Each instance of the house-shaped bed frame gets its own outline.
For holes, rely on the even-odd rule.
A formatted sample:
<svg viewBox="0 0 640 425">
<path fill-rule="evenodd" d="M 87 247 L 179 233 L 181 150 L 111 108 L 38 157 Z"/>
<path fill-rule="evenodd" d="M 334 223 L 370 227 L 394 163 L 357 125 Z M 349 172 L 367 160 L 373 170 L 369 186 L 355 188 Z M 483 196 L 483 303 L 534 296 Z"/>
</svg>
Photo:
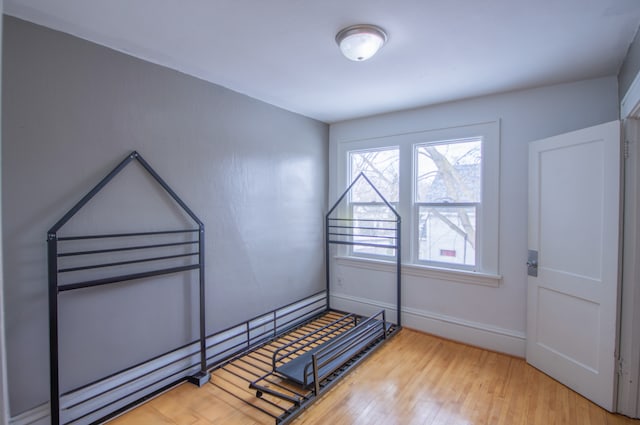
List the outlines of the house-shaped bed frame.
<svg viewBox="0 0 640 425">
<path fill-rule="evenodd" d="M 186 380 L 201 386 L 205 384 L 224 386 L 217 374 L 228 373 L 248 356 L 259 359 L 258 373 L 249 376 L 232 372 L 240 383 L 234 389 L 222 388 L 228 393 L 273 418 L 276 424 L 289 423 L 378 347 L 401 329 L 400 216 L 363 173 L 359 174 L 325 216 L 326 287 L 323 291 L 223 330 L 207 335 L 205 330 L 204 225 L 191 210 L 137 152 L 132 152 L 56 223 L 47 233 L 49 290 L 51 424 L 79 424 L 100 423 L 121 413 L 159 393 Z M 199 339 L 189 344 L 61 394 L 59 386 L 58 317 L 58 298 L 62 292 L 179 273 L 194 273 L 198 274 L 199 292 Z M 183 229 L 63 236 L 57 235 L 65 224 L 132 161 L 137 161 L 193 221 L 193 226 Z M 385 248 L 395 252 L 395 274 L 397 302 L 395 323 L 387 321 L 387 313 L 383 310 L 369 317 L 336 311 L 331 308 L 331 248 L 335 246 Z M 353 217 L 347 205 L 349 193 L 358 181 L 372 187 L 383 205 L 389 210 L 391 219 L 362 219 Z M 89 250 L 75 250 L 65 245 L 84 240 L 95 241 Z M 131 259 L 111 260 L 114 253 L 125 255 L 135 253 Z M 158 236 L 178 239 L 158 242 L 143 242 Z M 80 271 L 81 280 L 69 282 L 68 276 Z M 122 274 L 122 267 L 137 266 L 135 272 Z M 70 257 L 75 259 L 70 268 L 60 264 Z M 104 240 L 110 243 L 104 248 L 94 246 Z M 149 370 L 154 371 L 148 376 L 142 375 Z M 167 254 L 166 249 L 177 251 Z"/>
</svg>

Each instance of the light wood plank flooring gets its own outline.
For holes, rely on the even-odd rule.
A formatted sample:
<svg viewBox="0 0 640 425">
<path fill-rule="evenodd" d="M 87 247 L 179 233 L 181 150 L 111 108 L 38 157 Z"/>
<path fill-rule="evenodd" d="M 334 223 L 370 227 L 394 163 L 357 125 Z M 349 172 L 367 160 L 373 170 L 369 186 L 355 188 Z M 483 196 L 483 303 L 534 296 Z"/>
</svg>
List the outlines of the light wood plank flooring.
<svg viewBox="0 0 640 425">
<path fill-rule="evenodd" d="M 501 425 L 548 425 L 557 424 L 594 425 L 640 424 L 640 420 L 632 420 L 623 416 L 610 414 L 542 373 L 527 365 L 524 360 L 456 343 L 404 328 L 400 333 L 344 378 L 341 382 L 294 421 L 294 425 L 329 424 L 350 424 Z M 112 421 L 110 425 L 178 424 L 182 425 L 239 424 L 273 424 L 274 420 L 211 384 L 198 388 L 190 384 L 183 384 Z"/>
</svg>

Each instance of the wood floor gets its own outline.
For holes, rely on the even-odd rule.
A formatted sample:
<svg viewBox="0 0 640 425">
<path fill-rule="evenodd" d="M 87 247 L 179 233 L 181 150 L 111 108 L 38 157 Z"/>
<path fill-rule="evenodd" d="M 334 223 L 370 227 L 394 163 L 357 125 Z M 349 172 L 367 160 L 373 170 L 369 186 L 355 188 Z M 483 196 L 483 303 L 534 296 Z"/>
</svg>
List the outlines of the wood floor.
<svg viewBox="0 0 640 425">
<path fill-rule="evenodd" d="M 404 328 L 398 335 L 385 344 L 294 421 L 294 425 L 329 424 L 378 424 L 507 425 L 529 424 L 534 425 L 573 424 L 577 425 L 628 424 L 640 425 L 640 421 L 608 413 L 557 382 L 526 364 L 524 360 L 456 343 Z M 112 421 L 110 425 L 178 424 L 187 425 L 274 424 L 274 420 L 211 384 L 198 388 L 190 384 L 183 384 Z"/>
</svg>

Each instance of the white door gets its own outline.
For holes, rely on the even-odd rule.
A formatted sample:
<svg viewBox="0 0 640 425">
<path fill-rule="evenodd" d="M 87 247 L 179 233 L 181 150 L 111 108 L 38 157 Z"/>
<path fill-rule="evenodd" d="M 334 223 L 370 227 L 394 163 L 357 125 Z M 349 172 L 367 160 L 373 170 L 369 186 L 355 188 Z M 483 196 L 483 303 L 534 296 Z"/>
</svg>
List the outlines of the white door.
<svg viewBox="0 0 640 425">
<path fill-rule="evenodd" d="M 529 145 L 529 250 L 537 252 L 537 267 L 529 267 L 527 298 L 527 362 L 609 411 L 614 409 L 615 361 L 618 310 L 620 198 L 620 122 L 615 121 L 593 127 L 533 142 Z"/>
</svg>

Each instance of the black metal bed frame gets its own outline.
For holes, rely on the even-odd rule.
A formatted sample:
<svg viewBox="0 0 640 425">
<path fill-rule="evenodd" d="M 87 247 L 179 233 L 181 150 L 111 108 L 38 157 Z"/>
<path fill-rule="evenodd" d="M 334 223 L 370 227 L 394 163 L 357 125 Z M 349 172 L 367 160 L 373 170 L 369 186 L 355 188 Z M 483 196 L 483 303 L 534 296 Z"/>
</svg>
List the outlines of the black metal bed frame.
<svg viewBox="0 0 640 425">
<path fill-rule="evenodd" d="M 274 351 L 271 358 L 271 370 L 256 380 L 249 382 L 249 388 L 255 390 L 257 398 L 262 398 L 266 394 L 291 404 L 284 407 L 270 401 L 271 406 L 281 409 L 282 413 L 278 415 L 241 399 L 263 413 L 272 417 L 278 425 L 288 424 L 292 421 L 384 342 L 401 330 L 401 220 L 399 215 L 364 173 L 360 173 L 352 182 L 325 216 L 325 251 L 326 271 L 325 308 L 307 321 L 299 321 L 293 326 L 280 332 L 276 331 L 274 318 L 273 335 L 266 336 L 264 331 L 254 345 L 249 343 L 248 338 L 246 347 L 212 365 L 213 369 L 222 368 L 254 350 L 275 341 L 291 329 L 296 329 L 331 310 L 330 291 L 331 280 L 330 267 L 331 258 L 330 245 L 362 246 L 391 249 L 395 251 L 396 263 L 396 278 L 397 316 L 395 325 L 386 321 L 386 312 L 382 310 L 369 317 L 345 313 L 342 318 L 283 344 Z M 361 178 L 369 184 L 396 219 L 361 219 L 350 217 L 334 217 L 345 198 Z M 280 379 L 300 385 L 301 391 L 295 391 L 278 384 Z M 367 242 L 369 237 L 383 242 L 377 243 Z M 247 321 L 247 335 L 251 327 Z"/>
<path fill-rule="evenodd" d="M 310 296 L 283 306 L 207 336 L 207 369 L 212 370 L 241 356 L 306 323 L 317 317 L 326 311 L 326 293 L 324 290 Z"/>
<path fill-rule="evenodd" d="M 206 366 L 204 251 L 204 224 L 140 155 L 134 151 L 123 160 L 56 223 L 47 233 L 48 265 L 50 361 L 50 405 L 52 425 L 60 425 L 61 396 L 59 386 L 58 297 L 61 292 L 70 291 L 164 275 L 197 271 L 199 278 L 199 342 L 200 371 L 186 379 L 198 385 L 203 385 L 209 378 Z M 195 223 L 196 227 L 158 231 L 78 235 L 60 237 L 58 233 L 66 223 L 132 161 L 137 161 L 146 171 Z M 88 241 L 110 241 L 107 247 L 86 249 L 81 246 Z M 116 261 L 108 259 L 124 252 L 137 252 L 136 258 Z M 70 390 L 66 394 L 94 385 L 97 381 Z M 99 408 L 71 421 L 76 421 L 103 409 Z M 162 266 L 157 263 L 174 262 L 172 267 Z M 137 366 L 116 372 L 113 376 Z M 121 269 L 134 271 L 121 273 Z"/>
<path fill-rule="evenodd" d="M 300 354 L 307 353 L 303 364 L 302 387 L 311 390 L 295 399 L 267 389 L 269 394 L 293 402 L 293 407 L 274 417 L 277 424 L 286 424 L 294 419 L 386 340 L 401 330 L 401 221 L 398 213 L 363 173 L 357 176 L 325 216 L 326 289 L 310 296 L 209 335 L 205 331 L 204 225 L 190 209 L 138 153 L 134 151 L 121 162 L 55 224 L 47 233 L 49 298 L 50 374 L 50 397 L 51 425 L 61 425 L 61 398 L 87 388 L 100 385 L 102 381 L 144 366 L 153 361 L 170 356 L 171 374 L 145 386 L 149 390 L 135 401 L 121 396 L 110 409 L 103 406 L 73 418 L 68 423 L 84 420 L 96 424 L 109 419 L 186 380 L 200 386 L 209 381 L 210 372 L 313 321 L 331 310 L 330 245 L 364 246 L 393 249 L 396 257 L 397 324 L 387 323 L 384 309 L 369 318 L 345 313 L 346 321 L 353 321 L 353 326 L 326 343 L 315 346 L 325 335 L 311 343 L 292 344 L 273 355 L 273 373 L 280 378 L 289 379 L 286 365 Z M 141 363 L 60 394 L 58 336 L 58 297 L 61 292 L 70 291 L 197 270 L 199 285 L 199 339 Z M 59 236 L 58 231 L 132 161 L 137 161 L 194 222 L 197 227 L 162 231 Z M 359 179 L 364 179 L 394 215 L 394 220 L 364 220 L 351 217 L 335 217 L 339 207 Z M 90 259 L 125 252 L 146 252 L 175 248 L 184 250 L 176 253 L 139 257 L 117 261 L 95 262 Z M 109 244 L 106 248 L 68 248 L 67 244 L 88 241 L 125 241 L 124 245 Z M 125 242 L 135 238 L 186 236 L 191 238 L 159 243 Z M 185 264 L 170 267 L 152 265 L 173 261 L 189 261 Z M 120 274 L 117 270 L 131 266 L 143 267 L 135 272 Z M 265 389 L 256 382 L 251 385 L 259 398 Z M 138 388 L 127 394 L 136 398 L 142 389 Z M 366 242 L 367 237 L 377 238 L 381 243 Z M 130 385 L 130 380 L 114 387 L 120 388 Z M 102 271 L 98 276 L 90 277 L 93 270 Z M 68 279 L 69 275 L 81 276 L 79 280 Z M 62 264 L 69 260 L 73 260 L 70 266 Z M 187 250 L 196 245 L 198 250 Z"/>
<path fill-rule="evenodd" d="M 397 320 L 396 325 L 401 328 L 401 217 L 395 209 L 380 192 L 365 174 L 361 171 L 338 199 L 325 216 L 325 236 L 326 276 L 327 282 L 326 287 L 328 304 L 330 297 L 330 245 L 360 246 L 391 249 L 395 251 L 395 259 Z M 349 216 L 345 217 L 332 217 L 352 189 L 360 179 L 364 180 L 375 192 L 393 215 L 396 219 L 360 219 Z M 368 242 L 368 238 L 380 240 L 380 244 Z M 390 228 L 386 225 L 395 226 Z"/>
</svg>

